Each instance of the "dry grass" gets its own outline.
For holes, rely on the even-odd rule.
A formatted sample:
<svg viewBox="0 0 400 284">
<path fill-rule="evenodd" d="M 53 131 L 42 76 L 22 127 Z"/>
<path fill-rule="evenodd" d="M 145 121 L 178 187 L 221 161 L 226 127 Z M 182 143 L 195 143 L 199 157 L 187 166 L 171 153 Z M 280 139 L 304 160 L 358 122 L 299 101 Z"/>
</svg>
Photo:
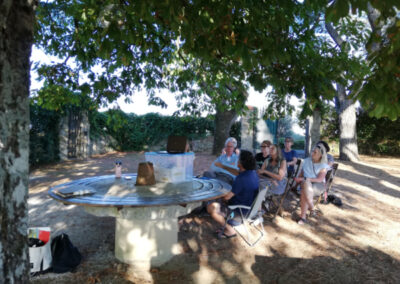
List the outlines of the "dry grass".
<svg viewBox="0 0 400 284">
<path fill-rule="evenodd" d="M 113 153 L 82 161 L 74 161 L 38 168 L 31 173 L 30 192 L 30 226 L 47 225 L 52 227 L 54 235 L 64 230 L 69 234 L 73 242 L 80 250 L 84 256 L 84 260 L 75 273 L 69 273 L 58 275 L 51 273 L 31 278 L 33 283 L 149 283 L 186 283 L 190 282 L 213 283 L 250 283 L 351 283 L 355 282 L 370 283 L 400 283 L 400 159 L 363 156 L 360 163 L 341 162 L 331 191 L 342 198 L 343 206 L 339 208 L 331 204 L 319 206 L 324 215 L 311 218 L 309 225 L 300 226 L 294 221 L 290 212 L 294 207 L 295 201 L 294 196 L 286 206 L 286 218 L 278 217 L 273 223 L 267 218 L 264 224 L 267 234 L 255 248 L 249 248 L 242 239 L 218 240 L 214 237 L 215 224 L 208 217 L 186 216 L 180 220 L 181 228 L 178 236 L 183 251 L 161 267 L 151 268 L 151 279 L 142 279 L 131 273 L 129 265 L 121 264 L 113 257 L 114 225 L 114 218 L 101 218 L 89 215 L 79 207 L 64 206 L 47 197 L 46 192 L 50 186 L 82 177 L 112 173 L 114 159 L 122 159 L 125 171 L 134 172 L 137 168 L 137 163 L 144 160 L 144 153 Z M 212 155 L 196 154 L 194 169 L 197 175 L 206 169 L 213 159 Z"/>
</svg>

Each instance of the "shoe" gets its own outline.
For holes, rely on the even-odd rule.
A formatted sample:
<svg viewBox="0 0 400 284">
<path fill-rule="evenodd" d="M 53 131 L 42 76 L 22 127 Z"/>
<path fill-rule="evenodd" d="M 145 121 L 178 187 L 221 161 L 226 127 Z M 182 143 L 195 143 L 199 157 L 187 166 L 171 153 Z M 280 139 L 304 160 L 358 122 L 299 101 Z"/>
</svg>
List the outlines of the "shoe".
<svg viewBox="0 0 400 284">
<path fill-rule="evenodd" d="M 302 225 L 307 224 L 307 220 L 303 218 L 300 218 L 297 223 L 300 225 Z"/>
<path fill-rule="evenodd" d="M 233 238 L 237 236 L 237 234 L 229 235 L 227 235 L 223 232 L 219 233 L 218 232 L 217 238 L 220 239 L 229 239 Z"/>
</svg>

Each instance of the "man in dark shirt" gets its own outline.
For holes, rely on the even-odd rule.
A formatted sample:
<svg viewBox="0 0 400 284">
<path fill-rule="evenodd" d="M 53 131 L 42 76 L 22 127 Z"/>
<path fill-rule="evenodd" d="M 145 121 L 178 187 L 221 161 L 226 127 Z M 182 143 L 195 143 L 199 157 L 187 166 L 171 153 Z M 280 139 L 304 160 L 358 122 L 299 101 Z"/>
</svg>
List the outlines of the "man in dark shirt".
<svg viewBox="0 0 400 284">
<path fill-rule="evenodd" d="M 257 173 L 255 172 L 256 165 L 254 157 L 252 153 L 243 149 L 240 154 L 238 165 L 239 169 L 239 174 L 233 183 L 231 192 L 228 193 L 222 198 L 223 202 L 214 201 L 207 206 L 207 211 L 216 222 L 223 226 L 225 225 L 225 215 L 227 211 L 227 205 L 244 205 L 251 206 L 258 193 L 259 182 Z M 231 238 L 237 235 L 232 225 L 226 224 L 224 230 L 218 233 L 219 238 Z"/>
<path fill-rule="evenodd" d="M 287 168 L 287 175 L 289 176 L 293 173 L 294 169 L 294 165 L 296 164 L 297 160 L 297 155 L 296 151 L 291 149 L 291 148 L 293 145 L 293 138 L 291 137 L 286 137 L 285 140 L 284 148 L 282 151 L 282 153 L 286 160 Z"/>
</svg>

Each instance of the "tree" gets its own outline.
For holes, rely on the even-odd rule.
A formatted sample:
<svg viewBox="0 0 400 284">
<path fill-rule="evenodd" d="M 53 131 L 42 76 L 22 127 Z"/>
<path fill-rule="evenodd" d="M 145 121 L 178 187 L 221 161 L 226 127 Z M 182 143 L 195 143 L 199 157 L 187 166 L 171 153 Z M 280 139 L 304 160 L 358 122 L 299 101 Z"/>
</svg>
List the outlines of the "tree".
<svg viewBox="0 0 400 284">
<path fill-rule="evenodd" d="M 209 66 L 215 66 L 220 61 L 236 64 L 245 71 L 245 79 L 257 90 L 264 90 L 268 84 L 272 85 L 276 94 L 284 98 L 289 94 L 300 97 L 307 93 L 307 101 L 312 107 L 321 98 L 332 99 L 335 91 L 329 83 L 338 80 L 345 67 L 334 52 L 321 54 L 318 49 L 323 42 L 316 37 L 317 15 L 325 11 L 325 5 L 318 0 L 304 1 L 237 1 L 161 1 L 157 0 L 127 1 L 117 5 L 112 1 L 64 1 L 42 2 L 35 26 L 34 15 L 35 1 L 12 0 L 1 0 L 0 5 L 0 118 L 0 144 L 1 150 L 0 187 L 3 198 L 1 202 L 0 282 L 26 282 L 28 278 L 28 264 L 26 238 L 27 213 L 26 204 L 28 177 L 28 126 L 29 58 L 32 41 L 32 28 L 36 27 L 36 42 L 52 54 L 60 57 L 63 61 L 52 66 L 42 66 L 38 71 L 48 79 L 37 100 L 54 107 L 77 96 L 82 96 L 98 104 L 113 100 L 122 93 L 129 94 L 133 89 L 143 85 L 149 90 L 165 86 L 163 67 L 172 64 L 177 44 L 185 53 L 203 61 Z M 368 61 L 371 73 L 355 82 L 353 96 L 366 106 L 373 104 L 371 114 L 377 116 L 387 116 L 393 119 L 400 115 L 400 109 L 398 93 L 400 82 L 400 26 L 397 14 L 400 4 L 397 0 L 375 1 L 371 4 L 381 13 L 380 18 L 386 23 L 384 36 L 373 33 L 369 43 L 381 41 L 382 45 L 377 51 L 369 54 Z M 367 10 L 367 2 L 356 0 L 338 0 L 331 5 L 327 15 L 334 21 L 346 16 L 350 10 Z M 151 102 L 163 104 L 157 97 L 151 96 Z M 73 59 L 76 65 L 72 68 L 65 63 Z M 84 77 L 89 78 L 88 82 L 81 82 Z M 238 74 L 232 73 L 231 79 Z"/>
<path fill-rule="evenodd" d="M 302 44 L 308 45 L 307 41 L 311 42 L 315 36 L 307 31 L 311 25 L 308 19 L 296 22 L 296 18 L 303 18 L 309 8 L 296 2 L 270 7 L 257 2 L 250 5 L 243 3 L 214 3 L 211 11 L 205 2 L 195 1 L 188 3 L 175 3 L 166 10 L 166 4 L 158 1 L 136 2 L 131 5 L 87 2 L 77 3 L 73 2 L 68 6 L 61 2 L 55 1 L 43 6 L 39 16 L 38 42 L 47 52 L 67 59 L 52 66 L 43 65 L 38 68 L 40 75 L 47 79 L 44 87 L 38 94 L 38 102 L 52 106 L 60 104 L 78 96 L 87 96 L 98 102 L 112 100 L 121 93 L 129 93 L 141 83 L 149 90 L 150 103 L 163 104 L 151 89 L 158 87 L 172 86 L 182 92 L 181 98 L 190 98 L 190 103 L 185 105 L 183 109 L 190 110 L 199 106 L 192 101 L 201 101 L 200 97 L 205 95 L 209 97 L 210 107 L 218 112 L 217 116 L 224 118 L 224 123 L 217 121 L 216 133 L 228 133 L 229 129 L 219 129 L 220 126 L 229 127 L 236 116 L 233 111 L 239 113 L 243 109 L 246 96 L 247 81 L 259 90 L 263 90 L 271 81 L 279 91 L 280 96 L 285 96 L 287 80 L 292 73 L 267 77 L 270 72 L 280 73 L 282 69 L 292 70 L 294 65 L 302 73 L 301 64 L 307 61 Z M 217 134 L 214 149 L 219 148 L 226 136 Z M 300 89 L 304 78 L 300 76 L 291 78 Z M 84 73 L 88 73 L 89 82 L 79 84 L 79 78 Z M 98 75 L 92 70 L 96 64 L 102 67 L 103 73 Z M 76 60 L 77 66 L 74 70 L 67 65 L 68 60 Z M 54 93 L 58 93 L 58 101 L 54 101 Z M 75 96 L 71 96 L 70 90 L 74 90 Z M 298 96 L 301 96 L 301 91 L 296 90 Z M 315 53 L 320 52 L 309 47 Z M 279 19 L 279 26 L 275 23 Z"/>
<path fill-rule="evenodd" d="M 354 81 L 351 87 L 352 98 L 359 100 L 361 104 L 365 109 L 369 109 L 369 115 L 376 117 L 387 117 L 393 120 L 400 116 L 400 106 L 398 92 L 400 88 L 400 16 L 398 12 L 400 8 L 400 2 L 395 0 L 381 1 L 362 1 L 354 0 L 342 1 L 338 0 L 332 2 L 327 12 L 327 21 L 335 24 L 350 14 L 361 16 L 366 12 L 369 16 L 370 23 L 373 30 L 369 35 L 368 40 L 363 43 L 368 54 L 366 62 L 370 71 L 366 76 L 363 76 Z M 371 18 L 372 10 L 375 15 Z"/>
<path fill-rule="evenodd" d="M 29 268 L 27 230 L 28 211 L 27 207 L 29 164 L 29 103 L 28 99 L 29 89 L 30 65 L 29 61 L 33 39 L 34 15 L 34 1 L 12 0 L 0 1 L 0 118 L 0 224 L 1 228 L 0 241 L 0 283 L 27 283 L 29 278 Z"/>
<path fill-rule="evenodd" d="M 359 160 L 358 153 L 357 139 L 356 124 L 356 103 L 350 96 L 350 94 L 347 94 L 345 86 L 341 83 L 337 83 L 336 86 L 337 90 L 336 103 L 336 108 L 338 113 L 339 121 L 339 129 L 340 141 L 339 145 L 340 149 L 340 160 L 346 160 L 355 161 Z M 344 49 L 346 43 L 336 31 L 330 23 L 326 23 L 326 28 L 328 32 L 334 41 L 340 49 Z"/>
</svg>

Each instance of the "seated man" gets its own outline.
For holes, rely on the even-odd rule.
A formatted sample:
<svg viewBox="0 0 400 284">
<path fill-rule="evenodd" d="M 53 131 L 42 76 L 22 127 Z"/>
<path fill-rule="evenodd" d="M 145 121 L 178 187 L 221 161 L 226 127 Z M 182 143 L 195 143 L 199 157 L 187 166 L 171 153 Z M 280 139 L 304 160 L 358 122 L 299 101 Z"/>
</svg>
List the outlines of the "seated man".
<svg viewBox="0 0 400 284">
<path fill-rule="evenodd" d="M 259 183 L 257 174 L 255 170 L 256 166 L 254 157 L 252 153 L 246 150 L 242 150 L 239 157 L 238 167 L 240 172 L 233 183 L 231 192 L 227 193 L 222 199 L 221 201 L 216 201 L 210 202 L 207 206 L 207 211 L 214 220 L 223 228 L 218 233 L 218 238 L 231 238 L 236 236 L 234 228 L 228 224 L 225 225 L 225 216 L 228 210 L 227 205 L 242 205 L 251 206 L 258 193 Z"/>
<path fill-rule="evenodd" d="M 206 177 L 219 179 L 229 184 L 232 184 L 234 180 L 239 173 L 238 162 L 238 155 L 234 151 L 237 145 L 236 139 L 230 136 L 225 143 L 225 154 L 221 154 L 212 164 L 209 171 L 204 172 L 203 176 Z"/>
</svg>

